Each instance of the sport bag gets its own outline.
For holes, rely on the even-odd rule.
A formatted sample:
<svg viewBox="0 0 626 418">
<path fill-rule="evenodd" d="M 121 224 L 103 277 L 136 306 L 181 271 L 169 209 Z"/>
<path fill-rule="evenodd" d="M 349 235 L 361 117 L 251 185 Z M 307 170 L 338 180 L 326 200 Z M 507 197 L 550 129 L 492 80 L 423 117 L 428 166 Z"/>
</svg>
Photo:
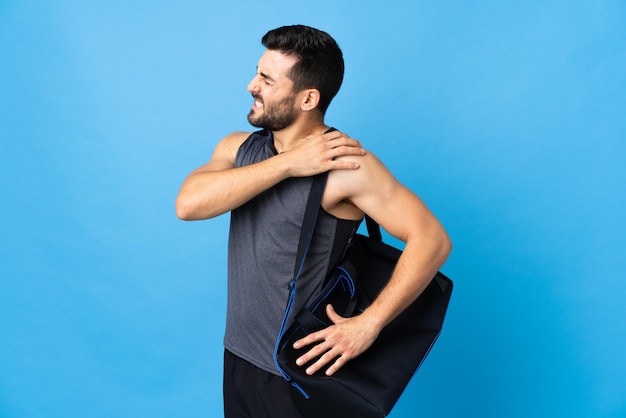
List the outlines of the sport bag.
<svg viewBox="0 0 626 418">
<path fill-rule="evenodd" d="M 348 417 L 371 418 L 384 417 L 388 415 L 414 374 L 429 352 L 441 330 L 453 286 L 453 282 L 439 271 L 424 291 L 409 307 L 383 329 L 371 347 L 361 355 L 351 360 L 332 376 L 326 376 L 323 369 L 310 377 L 305 372 L 306 366 L 297 366 L 295 360 L 312 347 L 297 350 L 292 347 L 295 341 L 332 324 L 325 312 L 326 305 L 332 304 L 338 314 L 344 317 L 356 316 L 365 309 L 387 283 L 402 251 L 383 242 L 378 224 L 366 216 L 368 236 L 357 234 L 348 255 L 335 269 L 320 292 L 307 307 L 297 314 L 290 325 L 286 326 L 295 297 L 297 280 L 313 234 L 327 175 L 323 174 L 314 178 L 303 225 L 291 293 L 275 349 L 274 357 L 277 368 L 290 384 L 293 402 L 305 418 L 344 418 Z"/>
</svg>

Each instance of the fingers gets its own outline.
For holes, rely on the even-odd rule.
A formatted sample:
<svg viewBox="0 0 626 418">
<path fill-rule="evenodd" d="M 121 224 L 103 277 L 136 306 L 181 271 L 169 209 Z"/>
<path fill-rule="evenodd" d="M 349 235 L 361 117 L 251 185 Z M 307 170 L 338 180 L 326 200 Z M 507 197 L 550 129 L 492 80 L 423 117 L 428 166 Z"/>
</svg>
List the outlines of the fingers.
<svg viewBox="0 0 626 418">
<path fill-rule="evenodd" d="M 344 365 L 347 361 L 344 360 L 344 357 L 340 356 L 339 356 L 335 362 L 327 369 L 325 373 L 327 376 L 331 376 Z"/>
<path fill-rule="evenodd" d="M 293 346 L 296 350 L 301 348 L 326 339 L 326 333 L 327 329 L 326 329 L 313 333 L 312 333 L 301 339 L 294 342 Z M 330 320 L 335 324 L 343 321 L 346 319 L 337 314 L 332 305 L 328 304 L 326 307 L 326 312 Z M 302 362 L 306 364 L 306 361 Z"/>
<path fill-rule="evenodd" d="M 359 160 L 354 157 L 366 154 L 358 140 L 349 138 L 346 134 L 336 131 L 325 134 L 315 135 L 310 135 L 302 140 L 294 147 L 282 153 L 277 157 L 286 162 L 288 175 L 294 177 L 310 176 L 331 170 L 351 170 L 360 168 Z"/>
<path fill-rule="evenodd" d="M 342 317 L 338 314 L 337 314 L 332 305 L 333 304 L 327 304 L 326 307 L 326 313 L 328 317 L 333 323 L 334 324 L 341 322 L 347 318 Z"/>
<path fill-rule="evenodd" d="M 342 367 L 347 361 L 346 355 L 341 353 L 341 350 L 338 349 L 325 342 L 321 342 L 313 347 L 304 355 L 297 359 L 296 363 L 298 366 L 302 366 L 306 365 L 317 358 L 317 360 L 306 368 L 305 373 L 312 375 L 323 369 L 325 367 L 327 367 L 325 374 L 330 376 Z"/>
<path fill-rule="evenodd" d="M 322 135 L 326 139 L 328 144 L 334 149 L 341 148 L 349 148 L 353 151 L 360 152 L 362 151 L 362 144 L 357 140 L 349 137 L 347 134 L 336 131 Z"/>
<path fill-rule="evenodd" d="M 350 155 L 365 155 L 365 150 L 358 146 L 340 146 L 331 149 L 331 157 L 334 158 Z"/>
<path fill-rule="evenodd" d="M 342 159 L 342 157 L 346 157 L 363 155 L 367 152 L 362 148 L 362 144 L 358 140 L 351 138 L 347 135 L 338 131 L 334 131 L 322 135 L 318 138 L 320 149 L 320 157 L 325 170 L 350 169 L 357 169 L 361 166 L 358 162 L 347 159 Z"/>
<path fill-rule="evenodd" d="M 334 359 L 337 359 L 325 370 L 325 375 L 330 376 L 340 369 L 344 363 L 341 355 L 337 356 L 337 355 L 333 353 L 333 349 L 322 355 L 319 360 L 309 367 L 304 371 L 309 375 L 313 375 L 326 366 Z"/>
<path fill-rule="evenodd" d="M 346 134 L 340 133 L 337 135 L 329 136 L 325 145 L 328 147 L 328 159 L 332 169 L 356 169 L 361 166 L 355 161 L 345 161 L 340 158 L 342 157 L 363 155 L 366 153 L 361 144 L 358 140 L 350 138 Z M 337 134 L 337 132 L 332 132 L 324 135 Z"/>
<path fill-rule="evenodd" d="M 315 373 L 332 360 L 337 357 L 331 344 L 327 341 L 324 331 L 318 331 L 320 332 L 310 334 L 306 337 L 295 342 L 293 346 L 297 349 L 308 346 L 313 345 L 308 351 L 296 360 L 296 364 L 299 366 L 303 366 L 308 364 L 317 358 L 317 361 L 309 365 L 305 371 L 307 374 L 311 375 Z M 314 343 L 319 343 L 314 345 Z"/>
<path fill-rule="evenodd" d="M 315 362 L 307 367 L 305 371 L 310 376 L 330 364 L 325 373 L 326 375 L 330 376 L 343 366 L 354 354 L 349 348 L 346 342 L 339 343 L 337 336 L 333 337 L 327 327 L 327 329 L 311 334 L 299 340 L 294 343 L 294 348 L 298 349 L 316 343 L 309 351 L 296 360 L 296 364 L 300 366 L 306 365 L 317 358 Z M 336 313 L 331 304 L 326 305 L 326 312 L 329 318 L 334 324 L 339 324 L 347 319 L 342 317 Z"/>
<path fill-rule="evenodd" d="M 339 160 L 334 160 L 330 162 L 330 170 L 343 170 L 356 169 L 360 168 L 360 164 L 356 162 Z"/>
</svg>

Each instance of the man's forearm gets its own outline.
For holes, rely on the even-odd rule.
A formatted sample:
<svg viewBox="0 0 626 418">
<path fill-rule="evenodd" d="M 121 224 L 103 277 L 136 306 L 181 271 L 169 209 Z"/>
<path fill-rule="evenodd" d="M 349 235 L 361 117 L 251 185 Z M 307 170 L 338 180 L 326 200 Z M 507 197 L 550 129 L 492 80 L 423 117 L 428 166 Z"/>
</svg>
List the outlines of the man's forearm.
<svg viewBox="0 0 626 418">
<path fill-rule="evenodd" d="M 176 201 L 177 216 L 184 220 L 196 220 L 212 218 L 232 210 L 244 204 L 255 196 L 289 177 L 287 166 L 281 162 L 280 155 L 248 166 L 218 170 L 200 169 L 190 174 L 183 184 Z"/>
<path fill-rule="evenodd" d="M 427 252 L 421 240 L 408 241 L 403 253 L 397 263 L 396 268 L 389 282 L 370 307 L 363 312 L 364 318 L 369 318 L 372 325 L 380 330 L 399 315 L 405 309 L 422 293 L 448 256 L 451 250 L 451 244 L 444 232 L 434 240 L 430 242 Z"/>
</svg>

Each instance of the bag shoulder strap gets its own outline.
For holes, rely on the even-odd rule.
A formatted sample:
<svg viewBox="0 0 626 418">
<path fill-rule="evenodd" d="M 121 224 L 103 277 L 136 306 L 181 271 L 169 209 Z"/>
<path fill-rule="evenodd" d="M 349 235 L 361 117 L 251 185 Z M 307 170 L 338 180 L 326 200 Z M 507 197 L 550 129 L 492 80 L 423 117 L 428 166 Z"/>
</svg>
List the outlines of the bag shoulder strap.
<svg viewBox="0 0 626 418">
<path fill-rule="evenodd" d="M 366 214 L 365 216 L 365 220 L 369 237 L 378 241 L 382 241 L 382 235 L 381 233 L 379 224 Z"/>
<path fill-rule="evenodd" d="M 290 284 L 290 288 L 294 287 L 297 280 L 301 272 L 313 237 L 322 199 L 323 193 L 327 182 L 328 172 L 314 176 L 306 208 L 299 241 L 294 272 L 294 276 Z M 378 241 L 382 241 L 382 236 L 379 224 L 368 215 L 366 213 L 364 217 L 366 223 L 367 231 L 369 237 Z"/>
<path fill-rule="evenodd" d="M 300 234 L 293 280 L 291 287 L 299 277 L 301 271 L 313 237 L 321 204 L 322 196 L 325 188 L 328 172 L 314 176 L 309 195 Z"/>
<path fill-rule="evenodd" d="M 293 278 L 289 284 L 290 294 L 276 342 L 273 356 L 275 365 L 277 369 L 287 381 L 291 381 L 291 377 L 282 369 L 277 359 L 277 356 L 282 338 L 287 328 L 289 318 L 291 314 L 291 310 L 296 296 L 297 282 L 300 276 L 314 233 L 321 204 L 322 197 L 326 183 L 328 172 L 314 175 L 301 229 L 297 252 Z"/>
</svg>

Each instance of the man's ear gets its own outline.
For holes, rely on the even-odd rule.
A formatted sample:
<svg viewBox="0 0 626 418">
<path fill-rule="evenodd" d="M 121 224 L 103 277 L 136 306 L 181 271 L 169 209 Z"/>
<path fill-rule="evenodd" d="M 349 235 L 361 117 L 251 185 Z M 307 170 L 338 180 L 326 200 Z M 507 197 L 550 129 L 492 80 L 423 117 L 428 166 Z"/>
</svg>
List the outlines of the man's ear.
<svg viewBox="0 0 626 418">
<path fill-rule="evenodd" d="M 300 104 L 301 110 L 306 111 L 310 111 L 314 109 L 318 106 L 320 99 L 320 94 L 319 90 L 315 89 L 305 89 L 299 94 L 300 100 Z"/>
</svg>

